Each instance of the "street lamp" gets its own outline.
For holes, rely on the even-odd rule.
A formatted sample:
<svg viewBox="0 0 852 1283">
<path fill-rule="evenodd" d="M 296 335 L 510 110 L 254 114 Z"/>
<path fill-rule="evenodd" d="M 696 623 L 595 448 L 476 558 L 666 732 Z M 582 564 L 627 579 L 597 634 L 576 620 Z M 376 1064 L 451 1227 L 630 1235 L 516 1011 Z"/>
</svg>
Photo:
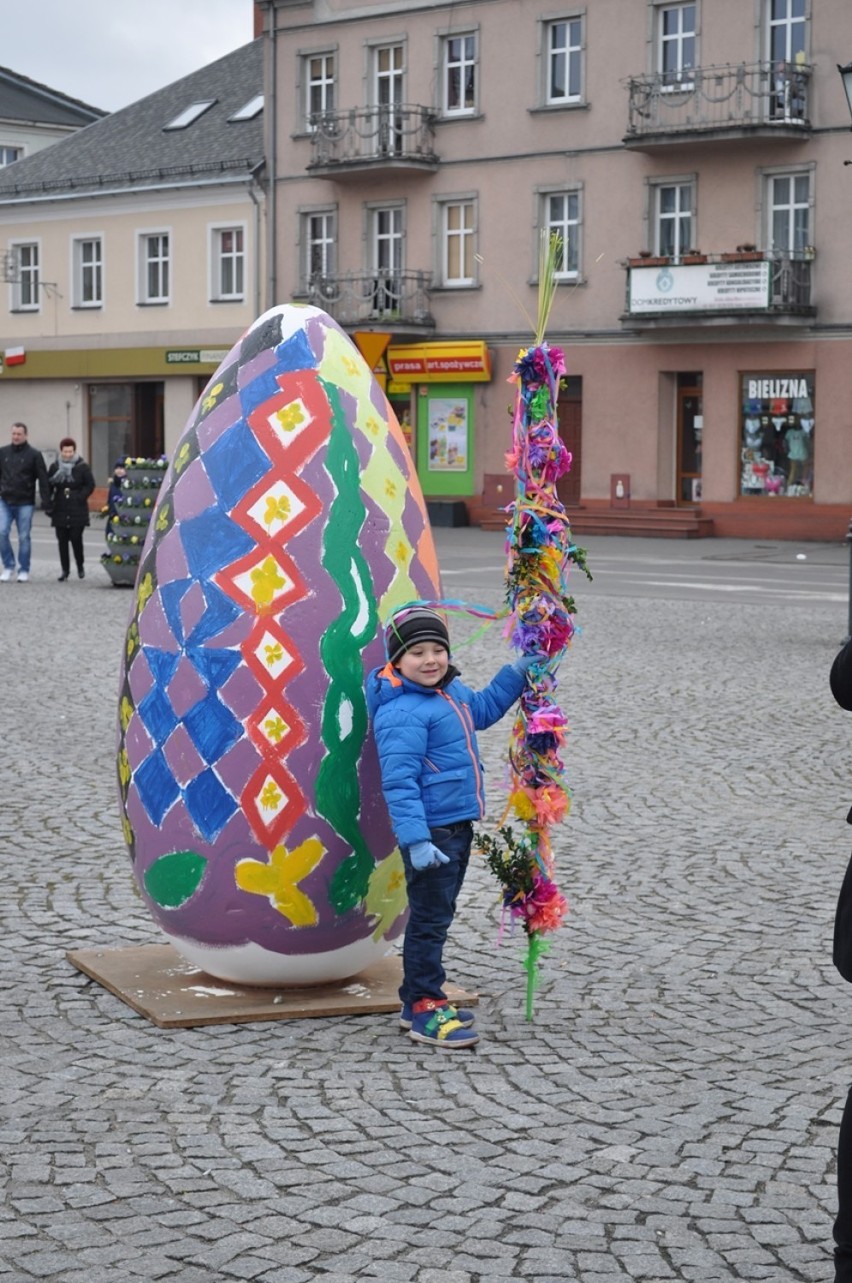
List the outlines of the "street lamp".
<svg viewBox="0 0 852 1283">
<path fill-rule="evenodd" d="M 852 115 L 852 61 L 843 66 L 837 64 L 837 68 L 842 80 L 851 117 Z"/>
</svg>

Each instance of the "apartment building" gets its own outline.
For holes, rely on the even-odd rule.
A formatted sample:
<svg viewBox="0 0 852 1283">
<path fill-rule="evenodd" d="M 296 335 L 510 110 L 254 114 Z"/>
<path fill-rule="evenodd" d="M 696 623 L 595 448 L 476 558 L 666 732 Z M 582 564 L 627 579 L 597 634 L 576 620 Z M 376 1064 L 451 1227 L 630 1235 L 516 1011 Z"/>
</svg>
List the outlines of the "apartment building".
<svg viewBox="0 0 852 1283">
<path fill-rule="evenodd" d="M 584 0 L 559 5 L 558 0 L 259 0 L 265 23 L 270 227 L 267 297 L 305 299 L 323 306 L 351 332 L 379 374 L 410 437 L 426 497 L 463 499 L 472 512 L 506 501 L 503 463 L 512 393 L 506 382 L 520 346 L 530 343 L 535 313 L 540 232 L 560 234 L 559 284 L 548 338 L 566 349 L 568 371 L 559 420 L 575 462 L 562 494 L 579 531 L 643 513 L 685 533 L 802 538 L 841 538 L 852 510 L 852 300 L 850 120 L 836 65 L 852 58 L 848 0 Z"/>
<path fill-rule="evenodd" d="M 5 67 L 0 67 L 0 168 L 18 161 L 62 139 L 104 116 L 105 112 L 80 101 Z"/>
<path fill-rule="evenodd" d="M 171 453 L 199 394 L 222 359 L 262 308 L 264 225 L 262 48 L 257 40 L 0 172 L 0 427 L 18 419 L 28 424 L 31 442 L 49 453 L 66 433 L 74 437 L 90 461 L 99 486 L 107 483 L 117 456 Z"/>
</svg>

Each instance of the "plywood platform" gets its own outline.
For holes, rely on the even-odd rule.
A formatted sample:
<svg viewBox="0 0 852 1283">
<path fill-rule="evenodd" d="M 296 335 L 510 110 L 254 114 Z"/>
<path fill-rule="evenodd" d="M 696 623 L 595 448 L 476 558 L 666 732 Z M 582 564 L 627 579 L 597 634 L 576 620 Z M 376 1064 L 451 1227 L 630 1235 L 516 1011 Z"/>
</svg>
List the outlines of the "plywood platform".
<svg viewBox="0 0 852 1283">
<path fill-rule="evenodd" d="M 356 976 L 332 983 L 312 987 L 279 989 L 243 986 L 215 979 L 190 964 L 168 943 L 118 948 L 91 948 L 68 951 L 66 956 L 69 962 L 160 1028 L 187 1027 L 212 1024 L 392 1013 L 399 1010 L 398 986 L 402 977 L 399 957 L 386 958 Z M 469 1007 L 478 1003 L 478 997 L 448 983 L 446 990 L 451 1002 Z"/>
</svg>

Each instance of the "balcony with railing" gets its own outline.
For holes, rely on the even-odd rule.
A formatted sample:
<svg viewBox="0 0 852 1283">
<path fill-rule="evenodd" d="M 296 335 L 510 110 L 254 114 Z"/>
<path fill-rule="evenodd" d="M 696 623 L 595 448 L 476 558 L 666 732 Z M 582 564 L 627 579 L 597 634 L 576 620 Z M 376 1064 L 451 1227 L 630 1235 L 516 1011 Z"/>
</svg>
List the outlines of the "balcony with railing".
<svg viewBox="0 0 852 1283">
<path fill-rule="evenodd" d="M 435 323 L 430 310 L 431 273 L 417 271 L 377 270 L 370 272 L 345 272 L 332 275 L 314 275 L 306 282 L 305 293 L 311 303 L 323 309 L 343 326 L 379 324 L 393 327 L 396 331 L 409 329 L 417 331 L 433 330 Z"/>
<path fill-rule="evenodd" d="M 306 169 L 313 174 L 338 177 L 355 176 L 364 171 L 392 168 L 410 171 L 434 172 L 438 165 L 438 158 L 434 150 L 434 114 L 426 107 L 394 104 L 312 114 L 309 121 L 313 156 Z"/>
<path fill-rule="evenodd" d="M 810 137 L 809 98 L 811 67 L 787 62 L 713 66 L 670 73 L 632 77 L 629 81 L 629 119 L 624 145 L 635 150 L 654 150 L 703 139 L 804 138 Z"/>
<path fill-rule="evenodd" d="M 694 254 L 676 258 L 639 258 L 627 260 L 627 301 L 621 325 L 630 328 L 696 325 L 707 326 L 801 325 L 816 316 L 811 287 L 813 251 L 809 249 L 802 252 L 750 251 L 710 255 Z"/>
</svg>

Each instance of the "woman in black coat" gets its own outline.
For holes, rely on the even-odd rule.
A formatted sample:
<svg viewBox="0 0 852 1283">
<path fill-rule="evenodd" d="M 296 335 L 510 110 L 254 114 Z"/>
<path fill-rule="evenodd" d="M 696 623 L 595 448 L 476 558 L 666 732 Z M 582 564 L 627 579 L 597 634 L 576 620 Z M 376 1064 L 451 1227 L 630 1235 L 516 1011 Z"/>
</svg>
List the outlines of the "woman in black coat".
<svg viewBox="0 0 852 1283">
<path fill-rule="evenodd" d="M 852 1088 L 850 1088 L 840 1127 L 837 1158 L 838 1211 L 834 1225 L 835 1253 L 835 1283 L 852 1283 Z M 833 958 L 835 965 L 846 980 L 852 981 L 852 862 L 851 860 L 840 893 L 835 921 Z M 837 703 L 846 710 L 852 711 L 852 639 L 850 639 L 834 660 L 830 675 L 830 686 Z M 846 818 L 852 824 L 852 809 Z"/>
<path fill-rule="evenodd" d="M 61 567 L 60 582 L 68 580 L 70 570 L 69 545 L 73 550 L 79 579 L 84 578 L 83 530 L 89 525 L 88 499 L 95 487 L 93 475 L 88 465 L 76 452 L 76 442 L 69 436 L 59 442 L 60 459 L 48 469 L 51 522 L 56 532 Z"/>
</svg>

